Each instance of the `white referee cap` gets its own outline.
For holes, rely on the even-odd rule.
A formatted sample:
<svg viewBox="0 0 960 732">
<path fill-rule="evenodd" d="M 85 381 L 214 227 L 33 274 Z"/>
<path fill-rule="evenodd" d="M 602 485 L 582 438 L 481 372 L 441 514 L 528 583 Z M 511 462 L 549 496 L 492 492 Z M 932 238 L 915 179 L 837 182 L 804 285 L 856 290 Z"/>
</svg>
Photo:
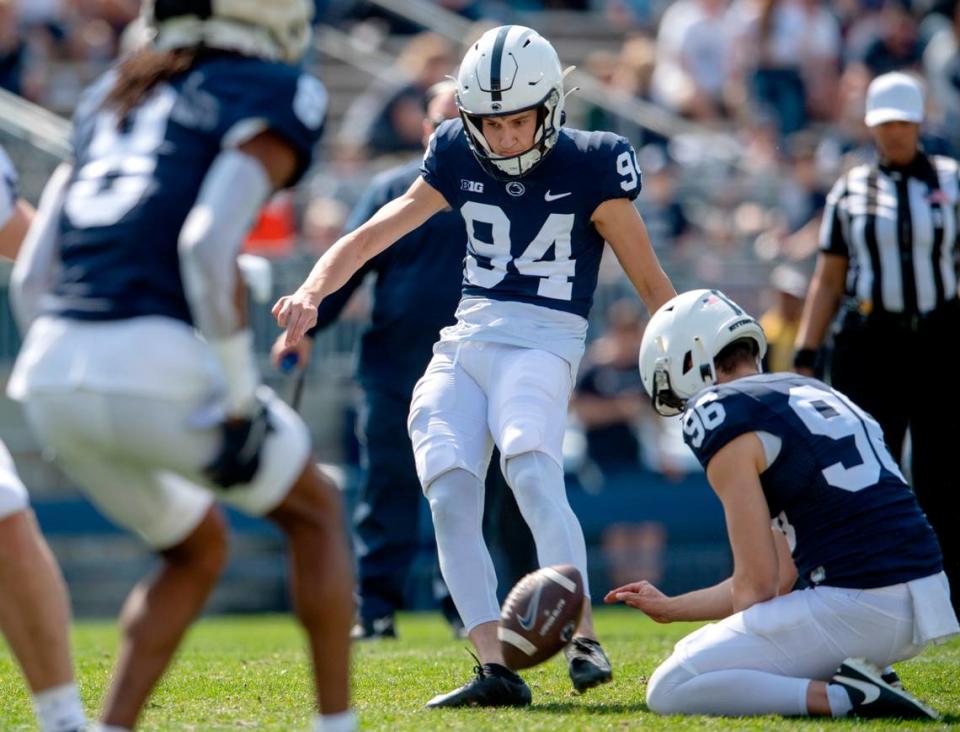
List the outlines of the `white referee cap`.
<svg viewBox="0 0 960 732">
<path fill-rule="evenodd" d="M 904 73 L 894 72 L 880 75 L 872 81 L 867 90 L 865 122 L 869 128 L 891 121 L 922 122 L 924 115 L 924 105 L 923 92 L 920 85 L 915 78 Z"/>
</svg>

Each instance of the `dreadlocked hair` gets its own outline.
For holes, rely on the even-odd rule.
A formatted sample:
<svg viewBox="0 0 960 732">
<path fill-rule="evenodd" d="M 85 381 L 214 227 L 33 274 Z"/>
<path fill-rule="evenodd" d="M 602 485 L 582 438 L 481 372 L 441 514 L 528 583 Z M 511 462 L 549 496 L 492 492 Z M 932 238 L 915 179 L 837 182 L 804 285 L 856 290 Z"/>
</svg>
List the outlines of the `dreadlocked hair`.
<svg viewBox="0 0 960 732">
<path fill-rule="evenodd" d="M 119 123 L 123 123 L 131 112 L 156 85 L 173 78 L 191 69 L 201 55 L 202 49 L 194 47 L 159 51 L 149 48 L 142 48 L 119 64 L 116 80 L 104 103 L 106 107 L 114 108 L 117 112 Z"/>
</svg>

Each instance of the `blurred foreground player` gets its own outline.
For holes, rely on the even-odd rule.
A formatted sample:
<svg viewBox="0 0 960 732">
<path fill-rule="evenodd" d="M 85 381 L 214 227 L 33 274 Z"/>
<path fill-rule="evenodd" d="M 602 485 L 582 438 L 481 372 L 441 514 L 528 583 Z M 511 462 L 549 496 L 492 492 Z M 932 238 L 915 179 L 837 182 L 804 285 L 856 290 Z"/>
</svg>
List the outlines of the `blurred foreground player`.
<svg viewBox="0 0 960 732">
<path fill-rule="evenodd" d="M 155 32 L 152 43 L 128 57 L 85 92 L 75 115 L 74 162 L 54 173 L 14 274 L 14 302 L 22 324 L 32 324 L 10 382 L 10 395 L 24 402 L 29 421 L 61 465 L 107 516 L 141 536 L 162 559 L 158 572 L 134 589 L 121 612 L 122 643 L 101 719 L 108 730 L 132 730 L 145 703 L 224 568 L 227 557 L 226 523 L 214 497 L 277 523 L 289 539 L 294 607 L 308 637 L 316 684 L 316 730 L 353 730 L 356 723 L 348 704 L 348 666 L 352 579 L 338 491 L 317 472 L 310 455 L 308 432 L 301 419 L 259 384 L 236 259 L 247 231 L 272 191 L 295 184 L 308 165 L 324 119 L 326 94 L 319 82 L 290 65 L 298 60 L 309 42 L 312 5 L 304 0 L 275 0 L 268 4 L 223 0 L 215 4 L 159 0 L 145 5 L 146 22 Z"/>
<path fill-rule="evenodd" d="M 678 296 L 660 309 L 649 322 L 640 353 L 641 375 L 658 411 L 667 415 L 681 413 L 685 440 L 706 468 L 708 480 L 723 504 L 735 564 L 732 577 L 712 587 L 669 598 L 647 582 L 632 583 L 609 592 L 607 602 L 624 601 L 659 622 L 716 620 L 681 640 L 647 683 L 648 708 L 661 714 L 878 716 L 931 717 L 935 712 L 883 680 L 878 668 L 919 654 L 929 642 L 942 642 L 959 632 L 937 538 L 887 448 L 877 421 L 839 392 L 814 379 L 793 374 L 760 374 L 758 365 L 766 349 L 764 333 L 756 321 L 717 290 L 695 290 Z M 807 588 L 791 592 L 799 572 Z"/>
<path fill-rule="evenodd" d="M 27 493 L 15 470 L 14 464 L 5 446 L 0 441 L 0 630 L 18 661 L 31 692 L 41 732 L 69 732 L 80 729 L 86 721 L 74 677 L 69 642 L 70 607 L 66 589 L 59 569 L 38 527 L 28 503 Z M 32 207 L 17 196 L 17 175 L 4 151 L 0 147 L 0 257 L 15 260 L 34 215 Z"/>
</svg>

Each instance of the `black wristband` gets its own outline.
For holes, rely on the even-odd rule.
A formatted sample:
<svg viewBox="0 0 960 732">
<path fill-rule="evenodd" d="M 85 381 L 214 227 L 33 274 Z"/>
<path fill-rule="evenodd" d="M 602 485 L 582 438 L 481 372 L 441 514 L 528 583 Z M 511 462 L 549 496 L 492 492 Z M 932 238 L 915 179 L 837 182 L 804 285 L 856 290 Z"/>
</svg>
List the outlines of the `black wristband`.
<svg viewBox="0 0 960 732">
<path fill-rule="evenodd" d="M 799 368 L 814 369 L 816 365 L 818 356 L 818 349 L 810 348 L 800 348 L 794 353 L 793 364 L 794 368 Z"/>
</svg>

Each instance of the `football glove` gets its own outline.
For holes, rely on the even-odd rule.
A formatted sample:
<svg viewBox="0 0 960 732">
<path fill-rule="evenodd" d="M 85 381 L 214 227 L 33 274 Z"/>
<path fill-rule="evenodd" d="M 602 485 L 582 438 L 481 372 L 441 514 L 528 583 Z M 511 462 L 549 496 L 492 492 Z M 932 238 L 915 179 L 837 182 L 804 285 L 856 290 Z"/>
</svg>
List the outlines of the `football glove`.
<svg viewBox="0 0 960 732">
<path fill-rule="evenodd" d="M 262 450 L 268 436 L 273 430 L 266 404 L 258 400 L 256 410 L 248 417 L 227 419 L 220 424 L 221 440 L 220 450 L 213 460 L 204 470 L 206 477 L 215 484 L 226 489 L 250 482 L 259 470 Z"/>
</svg>

